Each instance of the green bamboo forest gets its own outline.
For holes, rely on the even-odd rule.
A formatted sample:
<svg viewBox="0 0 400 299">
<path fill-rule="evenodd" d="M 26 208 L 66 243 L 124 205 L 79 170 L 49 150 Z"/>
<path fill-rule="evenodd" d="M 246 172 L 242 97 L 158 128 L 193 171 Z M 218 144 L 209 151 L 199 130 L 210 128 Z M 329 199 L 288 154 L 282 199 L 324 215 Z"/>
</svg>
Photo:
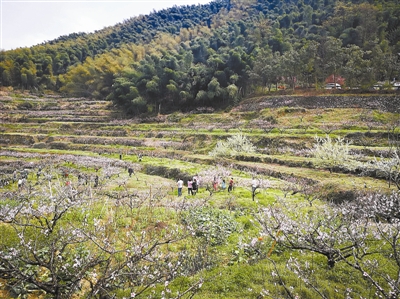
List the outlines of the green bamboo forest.
<svg viewBox="0 0 400 299">
<path fill-rule="evenodd" d="M 400 29 L 400 6 L 397 0 L 364 1 L 308 0 L 293 1 L 219 0 L 206 5 L 176 6 L 144 16 L 135 17 L 113 26 L 91 33 L 75 33 L 31 47 L 0 52 L 0 85 L 41 92 L 52 91 L 63 94 L 110 100 L 132 114 L 151 112 L 165 113 L 177 110 L 185 110 L 201 106 L 224 106 L 235 105 L 243 98 L 257 91 L 285 88 L 323 88 L 327 80 L 336 81 L 349 88 L 369 89 L 379 82 L 388 86 L 399 77 Z"/>
</svg>

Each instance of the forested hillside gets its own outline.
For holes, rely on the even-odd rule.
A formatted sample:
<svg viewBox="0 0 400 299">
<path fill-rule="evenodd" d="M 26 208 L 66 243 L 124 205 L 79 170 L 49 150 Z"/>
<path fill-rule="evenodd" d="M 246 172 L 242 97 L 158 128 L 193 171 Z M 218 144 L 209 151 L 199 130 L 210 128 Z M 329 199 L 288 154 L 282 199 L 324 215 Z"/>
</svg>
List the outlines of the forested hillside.
<svg viewBox="0 0 400 299">
<path fill-rule="evenodd" d="M 0 60 L 1 85 L 43 91 L 50 90 L 67 94 L 109 100 L 125 108 L 128 113 L 162 112 L 206 106 L 224 106 L 235 105 L 245 96 L 257 90 L 302 87 L 321 88 L 329 77 L 331 82 L 340 80 L 341 85 L 354 88 L 369 88 L 379 81 L 388 84 L 400 76 L 400 6 L 397 0 L 349 0 L 345 1 L 327 0 L 217 0 L 207 5 L 187 6 L 178 6 L 131 19 L 91 34 L 75 33 L 33 47 L 1 52 Z"/>
</svg>

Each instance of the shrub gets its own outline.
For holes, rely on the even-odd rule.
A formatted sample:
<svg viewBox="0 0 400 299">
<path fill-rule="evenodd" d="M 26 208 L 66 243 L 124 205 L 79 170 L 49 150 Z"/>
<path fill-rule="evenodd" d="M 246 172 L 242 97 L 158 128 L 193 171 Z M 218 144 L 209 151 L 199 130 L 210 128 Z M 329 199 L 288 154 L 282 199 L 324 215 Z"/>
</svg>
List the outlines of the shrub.
<svg viewBox="0 0 400 299">
<path fill-rule="evenodd" d="M 203 208 L 192 209 L 184 213 L 182 221 L 190 228 L 195 236 L 204 238 L 210 244 L 214 246 L 224 244 L 231 233 L 239 231 L 239 224 L 235 220 L 232 215 L 225 211 L 213 208 L 205 207 Z"/>
<path fill-rule="evenodd" d="M 69 148 L 69 144 L 71 143 L 61 142 L 51 142 L 50 144 L 50 148 L 53 149 L 65 150 Z"/>
<path fill-rule="evenodd" d="M 232 157 L 240 154 L 249 153 L 255 153 L 256 149 L 249 139 L 241 133 L 238 133 L 230 137 L 225 141 L 218 141 L 216 146 L 209 154 L 210 156 L 217 157 L 230 156 Z"/>
<path fill-rule="evenodd" d="M 358 165 L 357 161 L 350 155 L 350 147 L 349 149 L 350 142 L 343 139 L 339 137 L 335 140 L 332 140 L 328 134 L 325 139 L 317 136 L 315 137 L 316 143 L 312 152 L 316 159 L 315 163 L 317 167 L 318 166 L 327 167 L 331 173 L 335 167 L 336 168 L 339 167 L 344 168 L 350 171 L 354 170 Z"/>
<path fill-rule="evenodd" d="M 46 143 L 42 142 L 37 142 L 39 143 L 35 143 L 33 146 L 33 148 L 39 149 L 43 149 L 47 147 Z"/>
<path fill-rule="evenodd" d="M 17 107 L 18 109 L 23 110 L 29 110 L 33 108 L 33 105 L 31 103 L 27 102 L 24 102 L 17 105 Z"/>
<path fill-rule="evenodd" d="M 183 117 L 183 115 L 179 113 L 176 112 L 171 114 L 167 117 L 168 122 L 177 123 L 181 122 L 180 121 Z"/>
</svg>

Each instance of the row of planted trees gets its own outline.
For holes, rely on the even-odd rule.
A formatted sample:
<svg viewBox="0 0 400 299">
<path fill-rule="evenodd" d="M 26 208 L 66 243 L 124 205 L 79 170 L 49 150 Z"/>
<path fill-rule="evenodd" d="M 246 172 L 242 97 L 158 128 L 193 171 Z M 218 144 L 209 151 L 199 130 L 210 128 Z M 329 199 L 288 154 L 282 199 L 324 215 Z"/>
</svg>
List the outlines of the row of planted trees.
<svg viewBox="0 0 400 299">
<path fill-rule="evenodd" d="M 356 88 L 370 88 L 378 81 L 385 81 L 390 89 L 391 87 L 390 83 L 397 77 L 400 60 L 397 54 L 386 52 L 380 46 L 376 45 L 369 51 L 365 51 L 357 45 L 351 45 L 343 48 L 341 40 L 332 37 L 328 37 L 321 42 L 311 41 L 298 48 L 294 47 L 282 53 L 278 52 L 273 53 L 270 49 L 263 49 L 257 54 L 253 69 L 249 72 L 250 78 L 250 82 L 257 86 L 261 86 L 270 90 L 273 85 L 284 84 L 290 88 L 301 87 L 315 87 L 323 88 L 326 82 L 330 82 L 341 83 L 343 87 Z"/>
</svg>

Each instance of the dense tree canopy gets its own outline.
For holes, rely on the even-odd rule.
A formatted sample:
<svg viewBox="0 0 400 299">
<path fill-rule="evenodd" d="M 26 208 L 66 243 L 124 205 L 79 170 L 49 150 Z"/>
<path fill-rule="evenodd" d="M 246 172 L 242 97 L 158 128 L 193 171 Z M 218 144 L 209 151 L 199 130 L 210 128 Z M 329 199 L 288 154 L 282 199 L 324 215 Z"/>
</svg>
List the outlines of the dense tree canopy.
<svg viewBox="0 0 400 299">
<path fill-rule="evenodd" d="M 148 111 L 161 112 L 204 105 L 223 106 L 236 104 L 244 96 L 259 88 L 263 89 L 285 84 L 288 88 L 303 87 L 322 87 L 329 76 L 335 80 L 340 77 L 344 78 L 346 87 L 370 87 L 378 81 L 392 81 L 400 76 L 400 4 L 394 0 L 366 1 L 308 0 L 296 1 L 254 0 L 250 1 L 230 0 L 219 0 L 206 5 L 174 7 L 131 19 L 91 34 L 75 33 L 29 48 L 22 48 L 10 51 L 3 51 L 0 57 L 0 85 L 26 89 L 53 90 L 75 95 L 109 99 L 122 106 L 132 113 L 139 113 Z"/>
</svg>

